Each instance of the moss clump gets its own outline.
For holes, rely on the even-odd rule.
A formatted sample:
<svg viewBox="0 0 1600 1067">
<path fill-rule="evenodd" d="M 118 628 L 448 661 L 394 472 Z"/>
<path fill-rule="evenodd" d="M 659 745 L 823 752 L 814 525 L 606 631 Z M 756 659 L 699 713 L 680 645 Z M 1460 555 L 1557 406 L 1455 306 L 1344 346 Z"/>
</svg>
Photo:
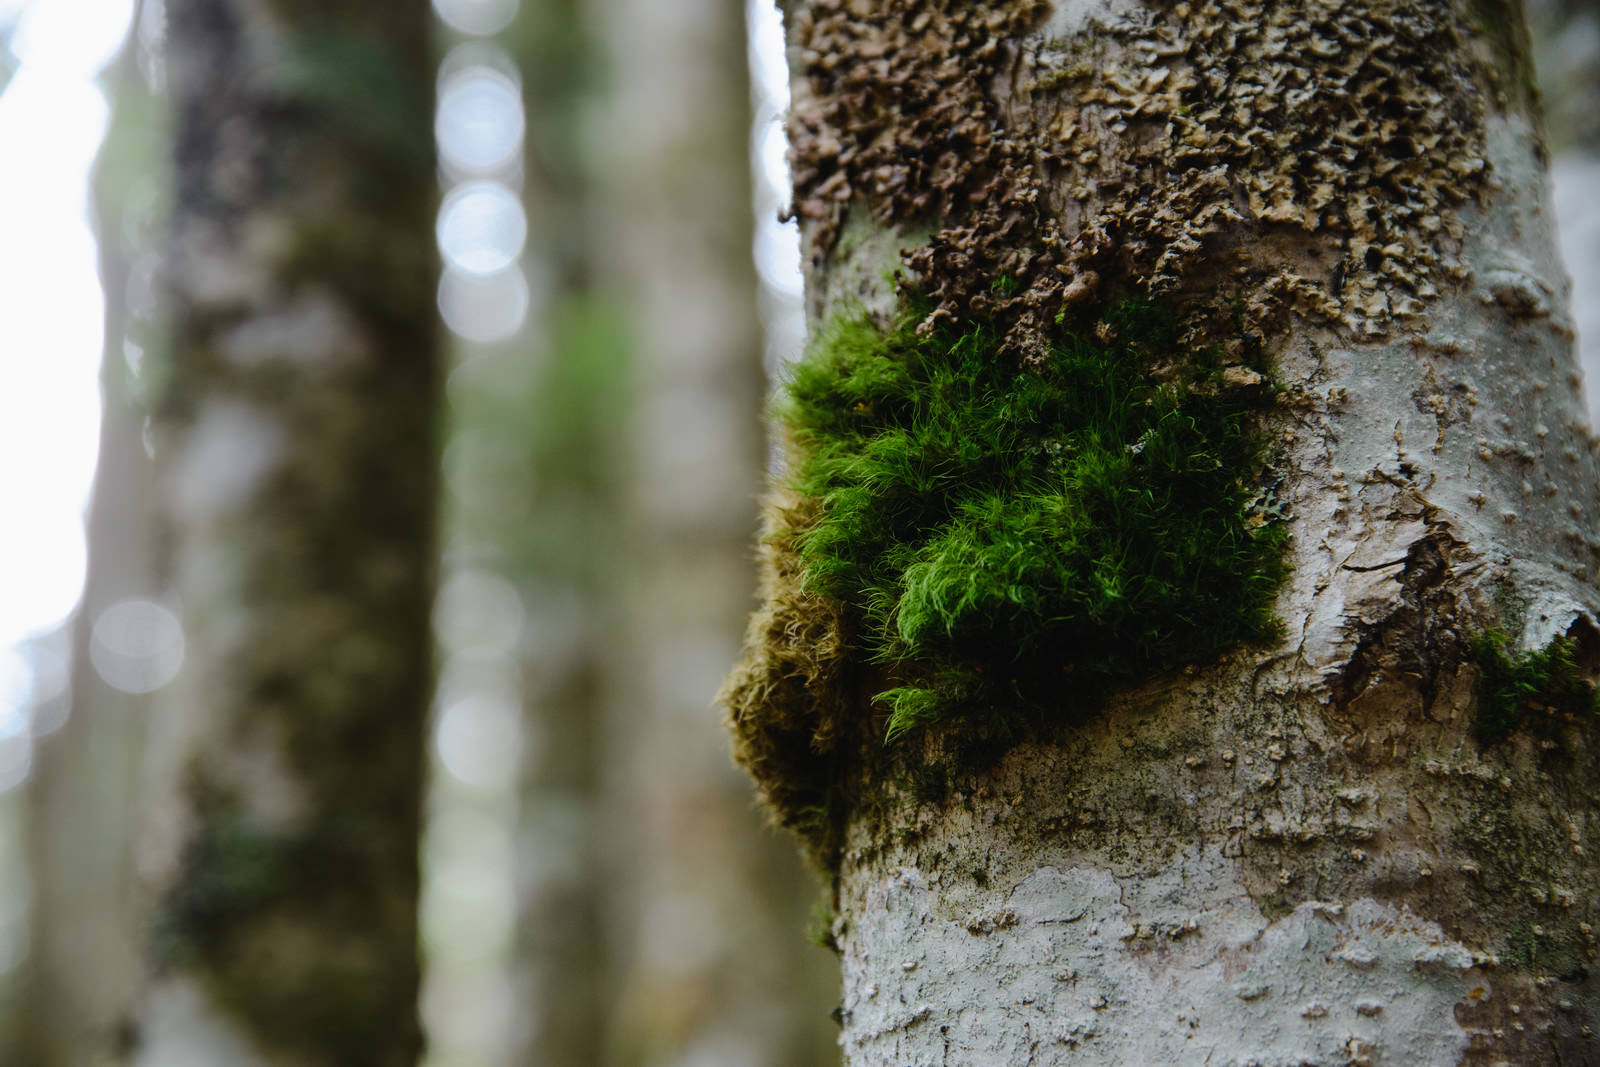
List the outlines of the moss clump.
<svg viewBox="0 0 1600 1067">
<path fill-rule="evenodd" d="M 762 608 L 749 619 L 743 657 L 727 678 L 717 699 L 727 713 L 734 757 L 755 779 L 764 803 L 778 824 L 795 833 L 820 869 L 832 869 L 840 842 L 841 783 L 857 731 L 850 729 L 843 614 L 837 602 L 802 589 L 795 530 L 813 526 L 817 507 L 780 490 L 767 499 L 760 556 Z"/>
<path fill-rule="evenodd" d="M 1567 637 L 1557 635 L 1544 648 L 1518 653 L 1510 635 L 1496 628 L 1473 638 L 1471 645 L 1480 673 L 1476 727 L 1479 740 L 1486 745 L 1496 744 L 1518 728 L 1542 735 L 1554 733 L 1563 725 L 1600 716 L 1600 693 L 1577 661 L 1578 646 Z"/>
<path fill-rule="evenodd" d="M 812 522 L 793 531 L 804 591 L 841 604 L 856 645 L 894 684 L 875 698 L 888 707 L 888 738 L 955 715 L 981 712 L 1004 725 L 1016 710 L 1093 711 L 1106 690 L 1176 665 L 1205 661 L 1237 643 L 1270 639 L 1278 630 L 1270 605 L 1282 575 L 1285 530 L 1252 506 L 1266 454 L 1256 412 L 1271 394 L 1260 372 L 1225 365 L 1219 351 L 1188 347 L 1174 318 L 1146 302 L 1113 305 L 1089 338 L 1062 330 L 1037 365 L 1006 354 L 995 331 L 983 325 L 918 333 L 916 307 L 887 333 L 864 319 L 836 323 L 791 374 L 776 413 L 794 448 L 793 491 L 814 505 Z"/>
</svg>

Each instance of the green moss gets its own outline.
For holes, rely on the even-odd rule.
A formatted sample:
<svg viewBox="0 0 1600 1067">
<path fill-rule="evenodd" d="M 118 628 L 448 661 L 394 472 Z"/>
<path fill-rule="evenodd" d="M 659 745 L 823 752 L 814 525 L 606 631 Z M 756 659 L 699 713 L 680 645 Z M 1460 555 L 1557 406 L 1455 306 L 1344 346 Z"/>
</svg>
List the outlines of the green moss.
<svg viewBox="0 0 1600 1067">
<path fill-rule="evenodd" d="M 828 895 L 814 903 L 810 913 L 806 929 L 807 938 L 813 944 L 838 954 L 841 950 L 835 936 L 834 929 L 838 916 L 830 889 Z"/>
<path fill-rule="evenodd" d="M 1501 962 L 1510 966 L 1535 970 L 1568 981 L 1580 981 L 1585 975 L 1587 954 L 1579 937 L 1565 931 L 1556 931 L 1523 919 L 1514 924 L 1508 934 Z"/>
<path fill-rule="evenodd" d="M 863 318 L 835 322 L 793 372 L 776 409 L 795 451 L 794 490 L 817 505 L 811 525 L 795 531 L 805 590 L 842 603 L 859 653 L 876 662 L 892 684 L 875 698 L 889 712 L 883 729 L 889 740 L 959 715 L 991 737 L 1024 714 L 1052 708 L 1069 716 L 1096 710 L 1108 690 L 1174 666 L 1207 661 L 1233 645 L 1270 639 L 1279 631 L 1270 606 L 1284 569 L 1285 527 L 1254 508 L 1266 456 L 1257 411 L 1270 397 L 1270 385 L 1253 375 L 1226 375 L 1217 350 L 1189 346 L 1172 316 L 1147 303 L 1129 301 L 1112 306 L 1090 339 L 1063 329 L 1040 366 L 1023 368 L 984 324 L 918 334 L 911 313 L 887 332 Z"/>
<path fill-rule="evenodd" d="M 1543 736 L 1557 731 L 1564 724 L 1600 716 L 1600 693 L 1577 662 L 1577 646 L 1568 638 L 1557 635 L 1544 648 L 1518 653 L 1509 634 L 1495 628 L 1472 639 L 1471 647 L 1480 670 L 1479 695 L 1476 723 L 1478 737 L 1485 746 L 1497 743 L 1519 728 Z"/>
<path fill-rule="evenodd" d="M 231 812 L 206 823 L 188 844 L 185 853 L 185 876 L 172 896 L 165 901 L 152 930 L 156 958 L 162 962 L 200 953 L 222 928 L 268 904 L 282 892 L 283 885 L 299 866 L 296 854 L 303 847 L 299 841 L 281 840 L 261 832 Z"/>
</svg>

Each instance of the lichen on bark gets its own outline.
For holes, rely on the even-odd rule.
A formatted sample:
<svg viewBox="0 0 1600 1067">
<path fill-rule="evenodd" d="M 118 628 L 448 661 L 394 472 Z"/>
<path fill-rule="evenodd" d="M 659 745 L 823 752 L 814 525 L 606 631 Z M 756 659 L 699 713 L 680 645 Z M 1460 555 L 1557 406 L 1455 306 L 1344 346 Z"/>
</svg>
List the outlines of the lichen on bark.
<svg viewBox="0 0 1600 1067">
<path fill-rule="evenodd" d="M 997 8 L 905 0 L 871 4 L 828 1 L 801 8 L 791 20 L 804 77 L 791 123 L 797 207 L 817 267 L 827 263 L 849 204 L 865 203 L 882 225 L 932 222 L 932 239 L 903 253 L 906 278 L 935 301 L 929 322 L 995 321 L 1011 347 L 1036 354 L 1057 313 L 1087 301 L 1107 283 L 1130 283 L 1144 294 L 1192 294 L 1228 279 L 1261 320 L 1280 310 L 1321 316 L 1365 337 L 1383 337 L 1396 325 L 1425 330 L 1425 306 L 1443 282 L 1461 279 L 1459 207 L 1475 199 L 1485 176 L 1481 80 L 1498 76 L 1492 61 L 1465 67 L 1435 58 L 1463 55 L 1474 31 L 1465 16 L 1443 0 L 1392 6 L 1301 0 L 1295 3 L 1107 4 L 1084 26 L 1061 26 L 1042 3 Z M 990 292 L 987 280 L 1003 275 L 1019 281 L 1011 294 Z"/>
</svg>

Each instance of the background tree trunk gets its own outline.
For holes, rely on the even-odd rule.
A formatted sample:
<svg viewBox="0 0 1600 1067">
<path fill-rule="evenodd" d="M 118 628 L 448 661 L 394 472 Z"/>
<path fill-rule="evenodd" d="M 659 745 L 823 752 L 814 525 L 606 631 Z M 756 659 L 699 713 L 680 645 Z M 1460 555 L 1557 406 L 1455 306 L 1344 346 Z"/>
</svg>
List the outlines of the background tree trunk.
<svg viewBox="0 0 1600 1067">
<path fill-rule="evenodd" d="M 990 323 L 1005 343 L 999 358 L 1043 366 L 1055 324 L 1112 339 L 1114 300 L 1133 295 L 1174 309 L 1192 352 L 1212 345 L 1248 383 L 1239 352 L 1265 356 L 1284 386 L 1267 423 L 1275 448 L 1258 507 L 1292 517 L 1280 641 L 1149 677 L 1080 726 L 1040 728 L 994 763 L 963 761 L 976 729 L 970 717 L 914 734 L 888 757 L 870 755 L 883 728 L 868 699 L 881 684 L 858 660 L 829 664 L 815 634 L 862 633 L 863 615 L 791 588 L 800 564 L 776 541 L 766 581 L 773 600 L 729 692 L 742 751 L 780 817 L 837 858 L 847 1063 L 1600 1063 L 1594 981 L 1596 759 L 1591 713 L 1562 720 L 1543 705 L 1592 699 L 1592 682 L 1533 681 L 1500 737 L 1481 680 L 1499 663 L 1481 635 L 1503 629 L 1518 649 L 1560 651 L 1591 681 L 1599 664 L 1600 462 L 1577 392 L 1563 274 L 1555 253 L 1525 34 L 1516 4 L 1404 3 L 961 4 L 798 0 L 788 5 L 797 208 L 808 245 L 812 325 L 863 301 L 885 325 L 900 296 L 883 278 L 897 264 L 931 309 L 924 325 Z M 836 842 L 808 822 L 804 801 L 854 796 Z M 843 771 L 815 756 L 822 742 L 853 729 L 868 754 Z M 1058 723 L 1079 710 L 1082 688 L 1063 682 L 1054 701 Z M 818 688 L 796 705 L 769 696 L 806 677 Z"/>
<path fill-rule="evenodd" d="M 28 873 L 33 885 L 27 977 L 26 1048 L 15 1060 L 45 1067 L 110 1063 L 126 1041 L 146 938 L 137 912 L 134 855 L 140 763 L 151 689 L 165 680 L 179 650 L 147 631 L 128 649 L 105 644 L 112 630 L 94 628 L 115 607 L 125 615 L 147 612 L 158 587 L 155 569 L 154 465 L 144 446 L 145 398 L 137 369 L 158 345 L 152 284 L 169 179 L 162 161 L 167 141 L 164 105 L 151 86 L 159 60 L 143 35 L 137 13 L 124 52 L 103 77 L 112 110 L 107 138 L 96 162 L 93 189 L 101 278 L 105 296 L 105 350 L 101 377 L 104 407 L 94 488 L 87 516 L 88 564 L 82 601 L 70 626 L 71 687 L 49 709 L 55 730 L 38 740 L 28 796 Z"/>
<path fill-rule="evenodd" d="M 159 702 L 150 740 L 153 815 L 139 853 L 157 898 L 152 938 L 154 978 L 140 1013 L 134 1063 L 406 1065 L 417 1058 L 416 857 L 425 713 L 431 672 L 428 629 L 434 555 L 436 353 L 432 222 L 435 188 L 429 117 L 429 11 L 424 4 L 344 3 L 328 14 L 314 6 L 179 1 L 168 4 L 170 89 L 176 110 L 176 194 L 169 265 L 174 315 L 172 368 L 159 410 L 157 441 L 171 594 L 182 606 L 188 653 L 181 675 Z"/>
<path fill-rule="evenodd" d="M 614 962 L 607 948 L 602 887 L 606 834 L 602 788 L 607 703 L 604 675 L 620 613 L 617 567 L 623 455 L 614 431 L 618 408 L 625 403 L 629 361 L 620 300 L 595 291 L 593 160 L 583 125 L 597 103 L 600 47 L 576 2 L 534 5 L 522 14 L 530 212 L 537 279 L 548 287 L 535 324 L 541 358 L 519 417 L 530 446 L 532 482 L 506 490 L 530 498 L 529 521 L 520 532 L 523 587 L 535 621 L 524 673 L 531 744 L 519 811 L 519 1000 L 528 1013 L 518 1026 L 513 1063 L 581 1066 L 601 1063 L 614 1004 Z"/>
<path fill-rule="evenodd" d="M 607 724 L 605 772 L 613 816 L 606 842 L 607 905 L 618 984 L 607 1062 L 633 1065 L 696 1062 L 797 1067 L 834 1061 L 834 1029 L 826 1013 L 836 1001 L 832 961 L 804 944 L 804 915 L 819 891 L 786 845 L 764 830 L 715 730 L 711 698 L 748 610 L 749 545 L 763 453 L 758 416 L 765 390 L 753 264 L 749 137 L 751 110 L 743 5 L 736 0 L 657 3 L 652 0 L 606 0 L 589 8 L 611 81 L 597 140 L 604 213 L 592 238 L 600 254 L 599 288 L 624 302 L 633 361 L 625 450 L 629 475 L 618 565 L 626 615 L 610 667 L 614 711 Z"/>
<path fill-rule="evenodd" d="M 1600 89 L 1600 9 L 1585 0 L 1533 0 L 1527 6 L 1542 99 L 1546 107 L 1546 127 L 1562 256 L 1572 277 L 1574 296 L 1572 311 L 1579 334 L 1579 353 L 1586 379 L 1591 424 L 1600 423 L 1600 306 L 1587 295 L 1600 290 L 1600 167 L 1600 118 L 1592 105 Z"/>
<path fill-rule="evenodd" d="M 614 431 L 628 367 L 615 307 L 592 293 L 590 161 L 581 133 L 596 91 L 595 46 L 575 4 L 563 1 L 524 6 L 496 42 L 464 41 L 444 61 L 452 76 L 473 62 L 515 67 L 526 121 L 522 152 L 489 175 L 522 188 L 530 233 L 520 266 L 531 293 L 525 325 L 511 337 L 483 344 L 459 339 L 450 384 L 450 434 L 446 447 L 446 591 L 453 571 L 516 602 L 510 621 L 468 598 L 442 612 L 497 649 L 489 656 L 466 649 L 444 660 L 440 691 L 441 739 L 475 698 L 520 706 L 521 758 L 515 774 L 505 783 L 457 782 L 449 773 L 436 782 L 428 844 L 437 884 L 462 881 L 460 862 L 478 838 L 506 836 L 505 849 L 485 849 L 507 867 L 514 913 L 504 959 L 487 960 L 469 943 L 458 961 L 461 906 L 430 924 L 430 1057 L 442 1062 L 569 1065 L 600 1063 L 611 1005 L 611 961 L 605 947 L 599 858 L 605 839 L 599 793 L 605 699 L 602 673 L 616 630 L 616 567 L 621 458 Z M 461 834 L 462 818 L 479 832 Z"/>
</svg>

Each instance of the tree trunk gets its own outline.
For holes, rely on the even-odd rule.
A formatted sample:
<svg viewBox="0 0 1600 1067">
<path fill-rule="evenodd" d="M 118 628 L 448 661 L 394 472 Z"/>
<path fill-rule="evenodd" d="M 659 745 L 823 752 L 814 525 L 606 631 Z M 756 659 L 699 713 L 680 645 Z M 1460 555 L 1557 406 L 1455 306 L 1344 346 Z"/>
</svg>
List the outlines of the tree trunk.
<svg viewBox="0 0 1600 1067">
<path fill-rule="evenodd" d="M 757 415 L 763 392 L 760 325 L 754 313 L 747 48 L 741 0 L 606 0 L 586 7 L 611 72 L 598 191 L 607 209 L 595 234 L 602 290 L 619 297 L 628 314 L 632 377 L 625 434 L 627 481 L 618 572 L 625 615 L 612 660 L 605 772 L 614 807 L 603 855 L 612 891 L 606 898 L 618 978 L 606 1062 L 623 1065 L 711 1062 L 770 1067 L 807 1067 L 830 1058 L 828 961 L 805 944 L 802 923 L 817 890 L 784 843 L 764 832 L 717 736 L 711 699 L 748 607 L 750 536 L 763 451 Z"/>
<path fill-rule="evenodd" d="M 151 158 L 162 150 L 157 106 L 137 67 L 138 45 L 130 45 L 109 79 L 115 109 L 111 135 L 96 167 L 100 269 L 105 289 L 106 343 L 102 370 L 103 410 L 95 484 L 86 520 L 88 563 L 84 594 L 71 628 L 70 714 L 55 732 L 39 740 L 29 792 L 30 872 L 35 893 L 29 1022 L 32 1061 L 42 1065 L 108 1063 L 128 1024 L 142 953 L 142 934 L 134 912 L 134 858 L 139 766 L 151 698 L 147 688 L 161 681 L 159 666 L 150 661 L 118 660 L 122 670 L 158 667 L 148 678 L 100 672 L 106 649 L 93 647 L 96 624 L 108 610 L 156 611 L 152 512 L 154 466 L 143 445 L 143 412 L 125 349 L 142 331 L 126 296 L 138 258 L 150 256 L 152 233 L 140 233 L 141 215 L 159 215 L 149 198 L 163 177 Z"/>
<path fill-rule="evenodd" d="M 448 918 L 430 955 L 428 986 L 456 991 L 429 1003 L 430 1060 L 574 1067 L 599 1063 L 611 1006 L 597 859 L 604 842 L 599 791 L 604 714 L 603 665 L 614 641 L 619 462 L 614 430 L 627 368 L 613 312 L 585 290 L 592 272 L 588 164 L 577 138 L 592 76 L 594 44 L 583 30 L 577 3 L 563 0 L 524 6 L 502 36 L 521 76 L 526 132 L 522 154 L 496 172 L 505 180 L 522 181 L 530 234 L 523 258 L 534 294 L 525 328 L 493 345 L 457 341 L 458 361 L 449 379 L 450 435 L 446 448 L 445 578 L 456 567 L 511 582 L 528 616 L 526 627 L 486 634 L 506 644 L 496 655 L 469 648 L 442 663 L 441 714 L 473 691 L 521 703 L 521 765 L 502 802 L 481 784 L 454 786 L 448 776 L 436 784 L 429 841 L 447 856 L 471 855 L 476 835 L 449 832 L 461 813 L 492 811 L 510 837 L 515 916 L 505 963 L 505 1026 L 484 1026 L 486 971 L 498 969 L 475 944 L 452 937 Z M 463 881 L 445 862 L 429 872 L 444 885 Z M 469 631 L 486 632 L 483 613 L 461 611 Z M 472 42 L 451 57 L 472 54 Z"/>
<path fill-rule="evenodd" d="M 140 971 L 144 937 L 136 912 L 133 843 L 136 829 L 139 770 L 152 690 L 167 679 L 174 649 L 150 642 L 130 656 L 105 645 L 110 608 L 128 618 L 158 610 L 150 603 L 156 592 L 153 500 L 154 466 L 143 444 L 144 405 L 139 359 L 152 348 L 155 309 L 148 283 L 166 215 L 165 114 L 146 74 L 160 61 L 141 36 L 137 11 L 126 47 L 104 78 L 113 111 L 107 137 L 96 161 L 93 189 L 106 338 L 101 377 L 104 404 L 94 487 L 86 519 L 88 563 L 83 596 L 70 628 L 71 679 L 54 731 L 38 740 L 28 791 L 28 871 L 33 887 L 27 1009 L 28 1052 L 19 1059 L 45 1067 L 111 1063 L 125 1037 Z"/>
<path fill-rule="evenodd" d="M 1600 306 L 1586 296 L 1600 290 L 1600 187 L 1600 115 L 1592 105 L 1600 90 L 1600 11 L 1585 0 L 1535 0 L 1527 5 L 1539 83 L 1546 112 L 1554 204 L 1562 255 L 1572 279 L 1574 323 L 1578 332 L 1580 362 L 1583 367 L 1591 424 L 1600 422 Z"/>
<path fill-rule="evenodd" d="M 1600 456 L 1580 403 L 1518 5 L 1463 0 L 1005 4 L 793 0 L 787 14 L 796 91 L 791 133 L 814 327 L 865 304 L 872 322 L 826 332 L 789 391 L 790 485 L 769 515 L 765 608 L 727 691 L 738 751 L 778 816 L 836 868 L 848 1064 L 1598 1063 L 1596 798 L 1593 676 L 1600 665 Z M 1125 509 L 1164 525 L 1172 507 L 1237 512 L 1260 569 L 1231 572 L 1243 596 L 1279 573 L 1260 531 L 1280 530 L 1287 572 L 1271 602 L 1282 628 L 1253 633 L 1224 610 L 1123 618 L 1117 606 L 1172 578 L 1134 567 L 1144 530 L 1124 527 L 1084 574 L 1100 593 L 1029 583 L 1077 549 L 1051 530 L 1090 477 L 964 510 L 951 528 L 982 548 L 1010 536 L 1013 556 L 969 550 L 976 564 L 937 587 L 943 558 L 903 540 L 877 556 L 854 542 L 900 521 L 851 495 L 853 473 L 881 459 L 905 398 L 898 383 L 957 349 L 1019 397 L 1070 360 L 1134 360 L 1143 379 L 1104 401 L 1137 422 L 1153 403 L 1193 412 L 1230 395 L 1258 416 L 1268 461 L 1243 464 L 1212 500 L 1149 505 L 1103 483 L 1069 529 L 1088 540 Z M 1011 423 L 986 471 L 1017 455 L 1090 449 L 1071 426 Z M 1135 483 L 1156 465 L 1154 436 L 1121 444 L 1103 461 Z M 1154 306 L 1178 325 L 1160 341 L 1135 331 L 1135 310 Z M 966 488 L 944 473 L 923 513 Z M 866 366 L 889 377 L 847 380 L 838 369 Z M 868 397 L 830 414 L 826 398 Z"/>
<path fill-rule="evenodd" d="M 148 765 L 156 795 L 139 858 L 158 900 L 151 937 L 154 977 L 138 1017 L 137 1064 L 409 1065 L 417 1058 L 416 853 L 424 728 L 430 673 L 428 618 L 433 570 L 436 361 L 427 5 L 348 2 L 325 14 L 316 6 L 185 0 L 168 4 L 170 86 L 176 110 L 176 195 L 169 266 L 174 315 L 172 361 L 156 424 L 171 592 L 182 608 L 188 658 L 155 712 Z"/>
</svg>

